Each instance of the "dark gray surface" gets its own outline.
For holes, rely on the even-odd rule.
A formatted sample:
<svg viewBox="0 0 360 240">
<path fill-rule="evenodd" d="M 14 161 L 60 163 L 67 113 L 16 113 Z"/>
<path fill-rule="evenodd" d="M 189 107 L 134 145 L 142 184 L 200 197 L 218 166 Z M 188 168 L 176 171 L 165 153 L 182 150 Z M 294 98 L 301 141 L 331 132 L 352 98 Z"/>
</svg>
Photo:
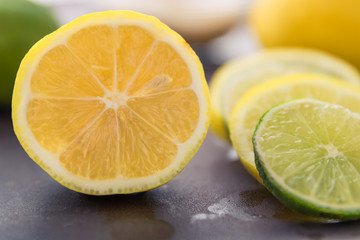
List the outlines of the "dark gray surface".
<svg viewBox="0 0 360 240">
<path fill-rule="evenodd" d="M 226 146 L 219 144 L 215 137 L 208 135 L 202 147 L 181 174 L 164 186 L 145 193 L 99 197 L 85 195 L 66 189 L 53 180 L 30 159 L 22 149 L 13 133 L 10 118 L 4 112 L 0 118 L 0 240 L 24 239 L 28 240 L 85 239 L 89 240 L 96 239 L 108 240 L 113 239 L 154 239 L 158 240 L 171 239 L 204 239 L 208 240 L 249 239 L 360 239 L 360 222 L 354 222 L 331 224 L 319 224 L 302 222 L 307 219 L 286 209 L 246 172 L 238 160 L 232 159 Z"/>
</svg>

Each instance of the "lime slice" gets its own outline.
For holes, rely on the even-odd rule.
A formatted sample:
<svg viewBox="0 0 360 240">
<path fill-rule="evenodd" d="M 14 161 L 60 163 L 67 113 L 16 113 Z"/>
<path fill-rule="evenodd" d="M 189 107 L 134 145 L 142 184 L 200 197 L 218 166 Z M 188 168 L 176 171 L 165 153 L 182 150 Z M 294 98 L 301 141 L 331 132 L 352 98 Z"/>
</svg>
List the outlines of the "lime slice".
<svg viewBox="0 0 360 240">
<path fill-rule="evenodd" d="M 212 111 L 211 128 L 215 134 L 225 139 L 229 139 L 228 128 L 228 123 L 231 112 L 238 101 L 249 89 L 265 81 L 285 75 L 296 73 L 302 73 L 306 72 L 323 74 L 339 78 L 352 83 L 359 84 L 360 82 L 359 72 L 352 66 L 340 59 L 325 53 L 313 50 L 292 48 L 283 48 L 263 51 L 245 58 L 232 61 L 217 70 L 211 81 L 210 88 L 210 92 L 212 103 Z"/>
<path fill-rule="evenodd" d="M 360 113 L 360 87 L 353 84 L 347 83 L 325 75 L 305 74 L 294 74 L 269 81 L 261 84 L 251 89 L 240 99 L 231 116 L 229 128 L 230 128 L 231 138 L 234 147 L 241 161 L 245 167 L 255 178 L 261 182 L 258 172 L 255 165 L 254 158 L 253 148 L 251 140 L 256 125 L 263 114 L 270 108 L 283 102 L 301 98 L 310 98 L 341 105 L 351 110 L 351 111 Z"/>
<path fill-rule="evenodd" d="M 360 219 L 360 148 L 360 114 L 352 112 L 348 109 L 341 106 L 320 101 L 307 99 L 290 101 L 289 102 L 276 106 L 263 115 L 256 128 L 253 138 L 256 165 L 265 186 L 285 205 L 300 212 L 318 216 L 348 220 Z"/>
</svg>

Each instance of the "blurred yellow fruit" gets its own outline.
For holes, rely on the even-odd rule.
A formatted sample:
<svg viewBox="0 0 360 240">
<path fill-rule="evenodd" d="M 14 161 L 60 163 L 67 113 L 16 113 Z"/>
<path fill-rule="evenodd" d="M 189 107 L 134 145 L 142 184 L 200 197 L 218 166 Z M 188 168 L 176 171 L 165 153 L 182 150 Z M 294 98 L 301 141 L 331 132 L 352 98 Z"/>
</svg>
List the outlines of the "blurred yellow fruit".
<svg viewBox="0 0 360 240">
<path fill-rule="evenodd" d="M 258 0 L 253 7 L 251 17 L 251 22 L 255 31 L 263 45 L 267 47 L 282 46 L 293 46 L 317 48 L 332 53 L 349 61 L 360 68 L 360 1 L 358 0 L 265 0 Z"/>
<path fill-rule="evenodd" d="M 0 0 L 0 107 L 10 107 L 10 103 L 16 72 L 19 66 L 21 60 L 33 44 L 48 33 L 56 29 L 57 25 L 53 17 L 47 8 L 25 0 Z"/>
</svg>

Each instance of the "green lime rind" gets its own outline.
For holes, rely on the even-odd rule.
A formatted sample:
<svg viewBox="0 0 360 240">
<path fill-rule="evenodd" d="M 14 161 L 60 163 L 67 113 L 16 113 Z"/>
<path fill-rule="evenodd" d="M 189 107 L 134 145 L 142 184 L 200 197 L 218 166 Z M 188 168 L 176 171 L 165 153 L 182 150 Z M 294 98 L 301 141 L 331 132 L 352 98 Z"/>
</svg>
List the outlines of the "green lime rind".
<svg viewBox="0 0 360 240">
<path fill-rule="evenodd" d="M 254 131 L 252 139 L 254 153 L 255 159 L 255 164 L 260 176 L 263 181 L 264 186 L 285 206 L 300 213 L 317 217 L 329 219 L 331 223 L 332 222 L 344 221 L 359 220 L 360 218 L 360 208 L 355 210 L 353 209 L 345 210 L 347 209 L 336 209 L 336 208 L 318 204 L 305 199 L 300 196 L 296 196 L 288 191 L 275 180 L 266 168 L 263 160 L 258 153 L 257 148 L 256 139 L 258 130 L 264 120 L 268 115 L 270 113 L 282 105 L 289 102 L 298 101 L 299 99 L 288 101 L 287 102 L 276 105 L 264 113 L 260 119 Z"/>
<path fill-rule="evenodd" d="M 58 24 L 51 10 L 41 5 L 25 0 L 0 0 L 0 82 L 0 108 L 5 107 L 10 108 L 11 97 L 17 70 L 22 59 L 31 46 L 47 34 L 57 29 Z"/>
</svg>

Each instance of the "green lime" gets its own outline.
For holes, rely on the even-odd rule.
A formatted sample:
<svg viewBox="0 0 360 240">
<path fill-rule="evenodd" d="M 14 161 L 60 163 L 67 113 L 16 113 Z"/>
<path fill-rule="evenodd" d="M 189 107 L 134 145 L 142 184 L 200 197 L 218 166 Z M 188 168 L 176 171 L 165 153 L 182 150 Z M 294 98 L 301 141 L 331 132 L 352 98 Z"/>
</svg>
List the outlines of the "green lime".
<svg viewBox="0 0 360 240">
<path fill-rule="evenodd" d="M 10 107 L 11 96 L 17 70 L 21 60 L 32 45 L 45 35 L 57 28 L 57 25 L 50 11 L 46 8 L 31 2 L 23 0 L 0 0 L 0 107 Z"/>
<path fill-rule="evenodd" d="M 305 100 L 296 100 L 276 106 L 263 115 L 256 128 L 253 139 L 256 166 L 265 186 L 287 207 L 305 214 L 343 220 L 351 220 L 360 219 L 360 114 L 352 112 L 348 109 L 341 106 L 315 100 L 303 99 Z"/>
</svg>

